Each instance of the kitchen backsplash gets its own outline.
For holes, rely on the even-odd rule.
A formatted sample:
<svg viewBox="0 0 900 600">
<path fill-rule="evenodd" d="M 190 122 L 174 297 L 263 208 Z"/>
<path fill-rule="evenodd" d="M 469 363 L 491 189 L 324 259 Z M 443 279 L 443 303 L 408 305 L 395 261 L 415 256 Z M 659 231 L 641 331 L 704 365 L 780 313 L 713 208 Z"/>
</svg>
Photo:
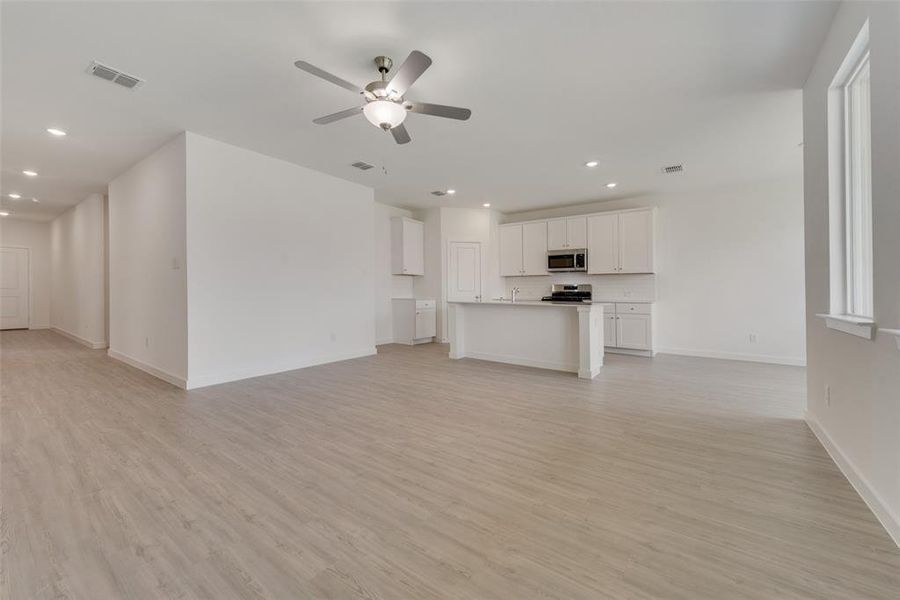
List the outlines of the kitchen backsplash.
<svg viewBox="0 0 900 600">
<path fill-rule="evenodd" d="M 512 287 L 519 287 L 519 299 L 535 300 L 550 294 L 551 285 L 556 283 L 575 284 L 588 283 L 593 285 L 593 298 L 597 300 L 628 302 L 656 302 L 656 276 L 652 274 L 630 275 L 589 275 L 577 273 L 559 273 L 546 276 L 518 277 L 506 277 L 504 297 L 510 297 Z"/>
</svg>

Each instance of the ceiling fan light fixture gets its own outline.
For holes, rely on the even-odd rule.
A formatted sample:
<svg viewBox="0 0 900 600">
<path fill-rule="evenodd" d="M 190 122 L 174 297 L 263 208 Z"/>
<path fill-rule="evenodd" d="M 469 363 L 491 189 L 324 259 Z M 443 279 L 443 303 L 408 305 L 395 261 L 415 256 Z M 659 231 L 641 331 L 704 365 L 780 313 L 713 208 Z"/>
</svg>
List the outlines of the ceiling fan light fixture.
<svg viewBox="0 0 900 600">
<path fill-rule="evenodd" d="M 363 112 L 368 121 L 374 125 L 385 130 L 389 130 L 403 123 L 407 113 L 406 109 L 400 104 L 387 100 L 377 100 L 367 103 L 363 108 Z"/>
</svg>

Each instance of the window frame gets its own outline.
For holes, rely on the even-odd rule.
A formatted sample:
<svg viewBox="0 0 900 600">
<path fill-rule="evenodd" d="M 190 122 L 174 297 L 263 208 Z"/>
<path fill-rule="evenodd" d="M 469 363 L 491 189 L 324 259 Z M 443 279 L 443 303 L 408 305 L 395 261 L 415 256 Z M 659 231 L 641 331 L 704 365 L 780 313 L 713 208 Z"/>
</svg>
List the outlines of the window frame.
<svg viewBox="0 0 900 600">
<path fill-rule="evenodd" d="M 874 322 L 874 281 L 871 169 L 871 107 L 870 78 L 862 98 L 866 102 L 860 105 L 860 77 L 869 75 L 871 67 L 869 43 L 869 25 L 867 20 L 844 59 L 828 89 L 827 104 L 828 167 L 829 189 L 829 252 L 830 298 L 829 313 L 825 316 L 829 327 L 871 339 Z"/>
</svg>

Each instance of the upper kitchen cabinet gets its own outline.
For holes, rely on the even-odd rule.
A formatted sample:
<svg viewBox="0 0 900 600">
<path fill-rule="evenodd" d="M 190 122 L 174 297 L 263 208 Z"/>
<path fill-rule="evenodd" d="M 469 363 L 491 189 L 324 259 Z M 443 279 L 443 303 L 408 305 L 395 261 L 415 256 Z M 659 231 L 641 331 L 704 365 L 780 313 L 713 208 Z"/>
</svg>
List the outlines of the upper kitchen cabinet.
<svg viewBox="0 0 900 600">
<path fill-rule="evenodd" d="M 523 232 L 522 236 L 523 242 L 523 265 L 524 275 L 547 275 L 547 249 L 548 231 L 546 222 L 537 222 L 533 223 L 526 223 L 522 225 Z"/>
<path fill-rule="evenodd" d="M 588 274 L 654 273 L 654 209 L 641 209 L 588 216 Z"/>
<path fill-rule="evenodd" d="M 654 273 L 654 210 L 642 210 L 640 211 L 624 212 L 619 215 L 619 273 Z"/>
<path fill-rule="evenodd" d="M 399 275 L 424 275 L 424 223 L 407 217 L 395 217 L 391 219 L 392 231 L 392 274 Z"/>
<path fill-rule="evenodd" d="M 502 276 L 514 276 L 547 275 L 546 264 L 548 231 L 546 222 L 533 222 L 531 223 L 502 225 L 499 229 L 500 247 L 500 270 Z"/>
<path fill-rule="evenodd" d="M 524 275 L 523 259 L 523 229 L 521 224 L 513 224 L 499 226 L 500 254 L 500 272 L 501 276 L 520 276 Z"/>
<path fill-rule="evenodd" d="M 577 216 L 573 217 L 552 219 L 547 222 L 547 250 L 579 249 L 587 247 L 587 217 L 583 216 Z"/>
</svg>

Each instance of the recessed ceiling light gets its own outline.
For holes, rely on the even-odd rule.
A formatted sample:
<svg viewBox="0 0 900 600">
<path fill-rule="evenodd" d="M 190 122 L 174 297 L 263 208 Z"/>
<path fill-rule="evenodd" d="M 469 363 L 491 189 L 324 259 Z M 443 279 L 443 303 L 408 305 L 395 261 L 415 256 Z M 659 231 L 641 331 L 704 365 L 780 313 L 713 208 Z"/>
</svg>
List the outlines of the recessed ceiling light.
<svg viewBox="0 0 900 600">
<path fill-rule="evenodd" d="M 67 135 L 66 131 L 60 129 L 54 128 L 47 128 L 46 131 L 52 135 L 58 137 L 62 137 Z"/>
<path fill-rule="evenodd" d="M 492 205 L 489 203 L 485 203 L 484 202 L 483 207 L 488 208 Z"/>
<path fill-rule="evenodd" d="M 33 197 L 32 198 L 32 202 L 37 203 L 41 202 L 37 199 L 38 198 Z"/>
<path fill-rule="evenodd" d="M 445 192 L 449 195 L 454 195 L 456 192 L 456 190 L 454 189 L 449 189 Z"/>
<path fill-rule="evenodd" d="M 598 161 L 589 161 L 585 163 L 585 167 L 592 168 L 596 167 L 600 164 L 599 163 Z"/>
<path fill-rule="evenodd" d="M 4 217 L 9 216 L 10 213 L 7 211 L 0 211 L 0 216 Z"/>
<path fill-rule="evenodd" d="M 8 194 L 8 197 L 12 199 L 20 199 L 21 197 L 19 194 L 15 193 L 12 193 Z"/>
<path fill-rule="evenodd" d="M 612 182 L 606 184 L 606 187 L 611 189 L 616 187 L 618 183 Z"/>
<path fill-rule="evenodd" d="M 27 176 L 30 177 L 35 177 L 39 174 L 37 172 L 29 170 L 23 170 L 22 173 Z"/>
</svg>

